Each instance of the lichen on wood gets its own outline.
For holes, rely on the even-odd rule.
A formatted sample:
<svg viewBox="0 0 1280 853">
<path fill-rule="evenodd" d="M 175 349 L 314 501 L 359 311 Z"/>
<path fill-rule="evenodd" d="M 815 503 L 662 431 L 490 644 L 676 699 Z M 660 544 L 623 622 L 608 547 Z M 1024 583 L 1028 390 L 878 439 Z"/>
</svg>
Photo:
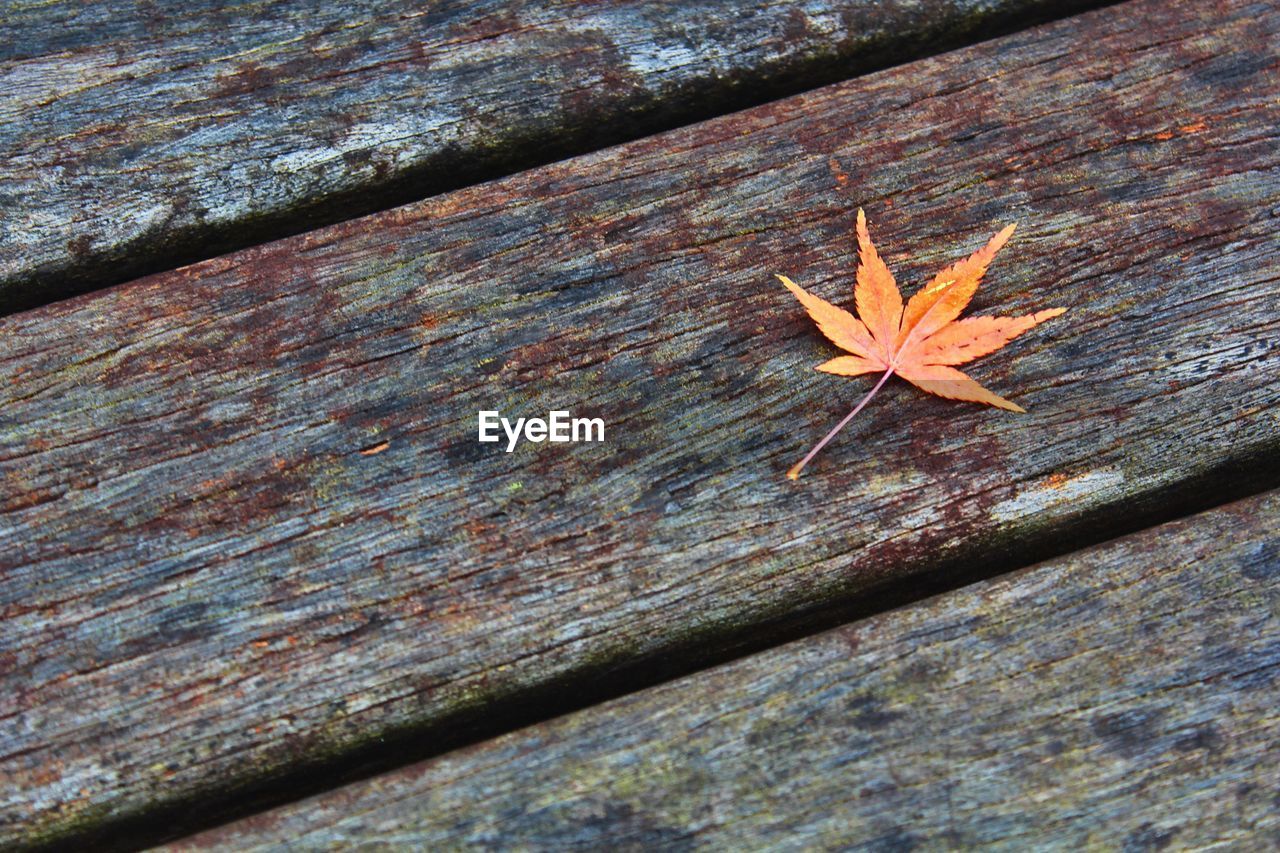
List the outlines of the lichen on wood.
<svg viewBox="0 0 1280 853">
<path fill-rule="evenodd" d="M 1280 734 L 1280 638 L 1270 626 L 1280 602 L 1280 493 L 1271 492 L 706 671 L 175 843 L 166 850 L 324 848 L 352 844 L 430 849 L 499 846 L 510 848 L 734 849 L 870 847 L 972 849 L 1107 849 L 1196 848 L 1226 841 L 1255 850 L 1280 845 L 1280 813 L 1274 808 L 1275 744 Z"/>
<path fill-rule="evenodd" d="M 429 4 L 408 0 L 343 0 L 335 3 L 126 0 L 109 4 L 1 0 L 0 28 L 0 311 L 11 311 L 279 237 L 705 117 L 990 34 L 991 30 L 1092 5 L 1090 0 L 935 0 L 921 3 L 876 5 L 838 0 L 802 4 L 707 0 L 650 5 L 621 2 L 532 4 L 502 0 Z"/>
</svg>

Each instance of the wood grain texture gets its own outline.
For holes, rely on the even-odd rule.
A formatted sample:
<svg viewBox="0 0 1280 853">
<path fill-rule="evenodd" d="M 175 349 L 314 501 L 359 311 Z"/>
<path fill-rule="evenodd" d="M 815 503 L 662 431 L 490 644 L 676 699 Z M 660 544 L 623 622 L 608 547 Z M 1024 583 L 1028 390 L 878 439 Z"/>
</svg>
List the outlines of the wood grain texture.
<svg viewBox="0 0 1280 853">
<path fill-rule="evenodd" d="M 1124 850 L 1280 847 L 1280 627 L 1280 493 L 1273 492 L 719 667 L 174 844 L 172 850 L 365 849 L 974 849 Z"/>
<path fill-rule="evenodd" d="M 449 744 L 453 731 L 505 709 L 516 716 L 539 695 L 563 703 L 589 696 L 597 681 L 657 660 L 690 667 L 781 620 L 803 620 L 818 609 L 875 600 L 882 584 L 1025 564 L 1044 542 L 1099 535 L 1257 481 L 1276 482 L 1280 409 L 1275 212 L 1280 206 L 1277 10 L 1272 3 L 1132 3 L 0 321 L 0 484 L 0 774 L 0 842 L 66 837 L 198 797 L 203 809 L 298 767 L 361 754 L 396 736 L 418 753 Z M 916 283 L 1011 220 L 1023 223 L 979 292 L 974 312 L 1015 314 L 1054 304 L 1071 312 L 975 366 L 974 377 L 1031 410 L 1020 417 L 931 398 L 897 381 L 793 484 L 782 474 L 869 386 L 811 369 L 834 354 L 772 272 L 841 301 L 851 298 L 854 211 L 861 203 L 899 280 Z M 514 418 L 561 408 L 606 420 L 604 444 L 524 445 L 512 453 L 476 441 L 476 411 L 493 407 Z"/>
<path fill-rule="evenodd" d="M 109 4 L 64 0 L 2 0 L 0 15 L 0 311 L 10 311 L 419 198 L 473 181 L 641 135 L 832 80 L 889 61 L 904 61 L 1027 18 L 1069 13 L 1095 0 L 939 0 L 869 4 L 844 0 L 804 3 L 734 0 L 646 3 L 417 2 L 413 0 L 345 0 L 339 3 L 253 0 L 131 0 Z"/>
</svg>

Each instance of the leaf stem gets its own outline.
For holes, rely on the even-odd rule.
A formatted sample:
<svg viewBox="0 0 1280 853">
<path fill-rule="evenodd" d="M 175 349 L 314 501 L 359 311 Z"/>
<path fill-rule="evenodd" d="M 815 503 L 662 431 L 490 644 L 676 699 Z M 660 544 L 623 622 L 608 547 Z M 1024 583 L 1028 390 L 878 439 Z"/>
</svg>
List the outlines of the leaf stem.
<svg viewBox="0 0 1280 853">
<path fill-rule="evenodd" d="M 857 415 L 880 389 L 896 369 L 896 365 L 891 365 L 884 373 L 876 384 L 864 398 L 822 439 L 807 453 L 801 461 L 788 470 L 787 477 L 793 480 L 797 479 L 801 471 L 807 464 L 853 417 Z"/>
</svg>

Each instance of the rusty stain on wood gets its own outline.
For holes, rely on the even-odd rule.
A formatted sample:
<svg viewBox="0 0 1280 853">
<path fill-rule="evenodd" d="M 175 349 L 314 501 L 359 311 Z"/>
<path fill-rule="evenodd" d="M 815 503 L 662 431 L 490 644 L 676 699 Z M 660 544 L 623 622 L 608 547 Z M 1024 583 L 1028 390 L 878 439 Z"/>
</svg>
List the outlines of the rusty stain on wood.
<svg viewBox="0 0 1280 853">
<path fill-rule="evenodd" d="M 1079 10 L 1097 0 L 944 0 L 876 5 L 840 0 L 798 4 L 708 0 L 647 5 L 613 1 L 572 6 L 490 0 L 424 5 L 414 0 L 344 0 L 338 3 L 156 2 L 133 0 L 105 5 L 66 0 L 38 3 L 0 1 L 0 267 L 0 311 L 10 311 L 385 207 L 847 76 L 855 70 L 916 57 L 1030 18 Z"/>
<path fill-rule="evenodd" d="M 539 690 L 586 691 L 601 676 L 672 656 L 691 666 L 771 624 L 873 597 L 880 586 L 959 566 L 1010 567 L 1054 536 L 1093 536 L 1149 517 L 1172 498 L 1194 502 L 1250 482 L 1273 480 L 1280 446 L 1274 218 L 1280 200 L 1275 7 L 1226 1 L 1208 28 L 1199 3 L 1141 0 L 781 101 L 763 107 L 0 320 L 0 690 L 4 719 L 0 843 L 108 836 L 120 822 L 197 799 L 205 809 L 297 766 L 361 754 L 399 732 L 424 745 Z M 853 262 L 852 212 L 864 204 L 905 284 L 936 270 L 967 236 L 974 247 L 1006 220 L 1023 223 L 973 307 L 1020 313 L 1045 302 L 1071 306 L 1071 327 L 1010 345 L 1007 358 L 974 372 L 1032 410 L 1018 419 L 894 389 L 795 484 L 781 478 L 802 443 L 859 391 L 811 369 L 830 350 L 770 274 L 782 269 L 827 298 L 847 298 Z M 567 404 L 610 425 L 605 444 L 530 446 L 511 454 L 474 440 L 478 408 L 540 413 Z M 1158 141 L 1156 133 L 1202 123 L 1205 129 Z M 362 458 L 372 436 L 394 450 Z"/>
<path fill-rule="evenodd" d="M 735 662 L 175 843 L 169 850 L 327 849 L 352 844 L 430 849 L 499 846 L 506 848 L 754 849 L 795 844 L 831 850 L 894 843 L 894 848 L 1003 848 L 1190 849 L 1230 840 L 1253 849 L 1280 846 L 1280 813 L 1275 808 L 1275 743 L 1280 734 L 1280 637 L 1271 625 L 1280 600 L 1280 494 L 1272 492 Z"/>
</svg>

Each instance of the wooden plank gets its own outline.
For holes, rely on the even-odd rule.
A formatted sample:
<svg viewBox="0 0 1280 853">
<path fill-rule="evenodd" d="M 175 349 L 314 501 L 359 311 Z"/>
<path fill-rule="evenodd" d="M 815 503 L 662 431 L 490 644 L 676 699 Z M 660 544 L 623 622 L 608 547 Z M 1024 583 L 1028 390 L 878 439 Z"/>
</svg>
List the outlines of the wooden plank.
<svg viewBox="0 0 1280 853">
<path fill-rule="evenodd" d="M 501 0 L 429 4 L 408 0 L 346 0 L 336 3 L 209 0 L 88 4 L 75 0 L 3 0 L 0 6 L 0 308 L 7 312 L 416 199 L 475 181 L 770 99 L 892 61 L 904 61 L 1030 18 L 1070 13 L 1098 0 L 932 0 L 926 3 L 869 5 L 851 0 L 794 3 L 706 0 L 660 3 L 534 4 Z"/>
<path fill-rule="evenodd" d="M 389 750 L 389 761 L 444 748 L 497 718 L 508 724 L 674 668 L 697 666 L 824 608 L 882 607 L 886 583 L 917 593 L 924 583 L 1006 570 L 1079 538 L 1103 536 L 1279 477 L 1275 220 L 1280 198 L 1275 7 L 1236 0 L 1213 8 L 1187 2 L 1120 6 L 635 143 L 1 321 L 0 506 L 0 695 L 4 711 L 0 840 L 66 838 L 135 818 L 145 830 L 212 814 L 215 806 L 292 773 L 304 785 L 333 763 Z M 861 203 L 901 280 L 913 283 L 1014 218 L 1023 224 L 975 303 L 976 313 L 1068 305 L 1070 314 L 976 367 L 974 376 L 1030 408 L 1023 417 L 928 398 L 896 382 L 795 484 L 782 473 L 867 387 L 811 370 L 833 352 L 770 274 L 783 271 L 832 298 L 849 298 L 854 209 Z M 561 408 L 606 420 L 604 444 L 524 445 L 512 453 L 476 441 L 477 410 L 495 408 L 514 418 Z"/>
<path fill-rule="evenodd" d="M 1049 849 L 1274 848 L 1280 844 L 1280 811 L 1275 808 L 1280 717 L 1280 493 L 1273 492 L 735 662 L 185 840 L 169 850 L 327 848 L 355 843 L 422 849 L 486 847 L 557 849 L 622 845 L 626 849 L 873 849 L 958 848 Z"/>
</svg>

